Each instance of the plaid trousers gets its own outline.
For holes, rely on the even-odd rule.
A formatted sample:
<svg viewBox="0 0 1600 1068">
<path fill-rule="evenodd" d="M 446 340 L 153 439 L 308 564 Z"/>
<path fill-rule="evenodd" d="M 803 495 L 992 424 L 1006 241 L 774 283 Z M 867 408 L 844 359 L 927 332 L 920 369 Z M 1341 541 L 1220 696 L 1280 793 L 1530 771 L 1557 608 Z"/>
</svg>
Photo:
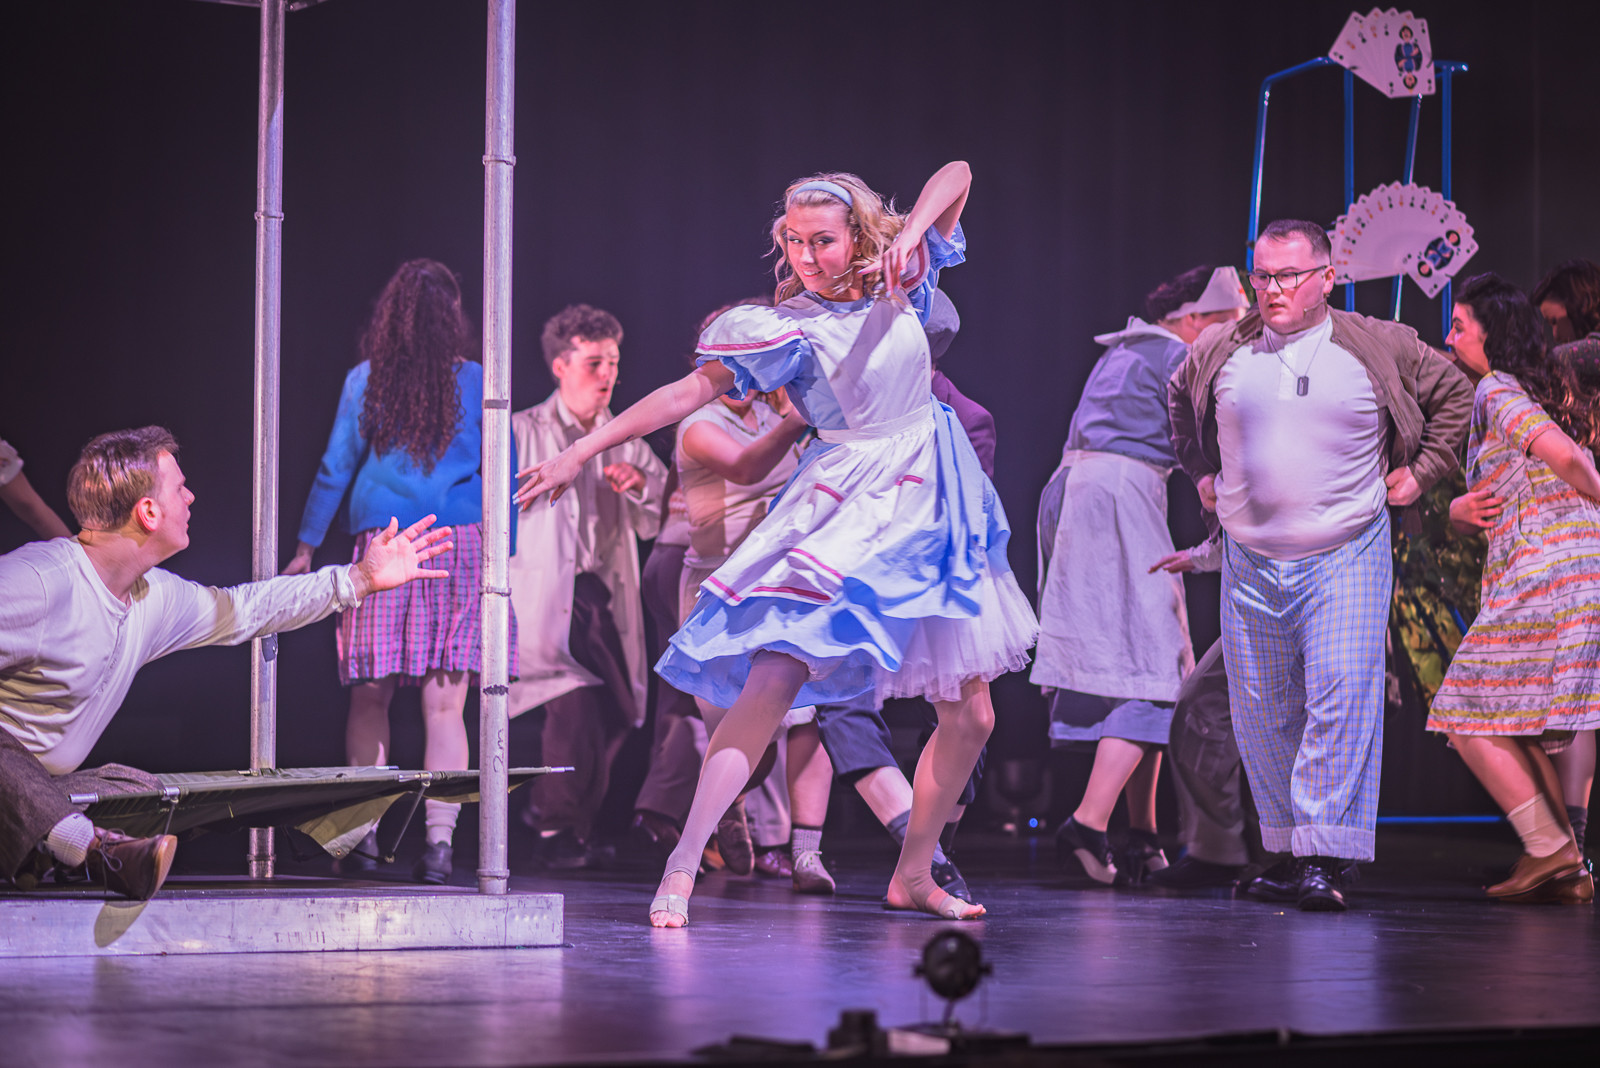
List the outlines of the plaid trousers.
<svg viewBox="0 0 1600 1068">
<path fill-rule="evenodd" d="M 1345 544 L 1300 561 L 1274 561 L 1225 538 L 1222 602 L 1222 634 L 1232 710 L 1239 748 L 1260 814 L 1262 843 L 1268 851 L 1372 860 L 1381 765 L 1386 630 L 1392 596 L 1392 562 L 1387 511 Z"/>
</svg>

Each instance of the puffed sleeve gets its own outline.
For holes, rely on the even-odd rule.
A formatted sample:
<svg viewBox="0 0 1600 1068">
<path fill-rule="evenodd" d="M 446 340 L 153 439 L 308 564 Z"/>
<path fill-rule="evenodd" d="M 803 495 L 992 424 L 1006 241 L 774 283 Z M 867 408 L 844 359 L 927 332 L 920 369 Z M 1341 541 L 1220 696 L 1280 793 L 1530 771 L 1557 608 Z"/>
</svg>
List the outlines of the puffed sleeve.
<svg viewBox="0 0 1600 1068">
<path fill-rule="evenodd" d="M 966 242 L 964 233 L 958 221 L 948 239 L 934 227 L 929 227 L 923 238 L 923 256 L 909 265 L 904 284 L 921 322 L 926 325 L 931 312 L 933 291 L 938 287 L 939 275 L 943 269 L 966 262 Z"/>
<path fill-rule="evenodd" d="M 1555 423 L 1538 402 L 1533 399 L 1513 376 L 1497 373 L 1486 377 L 1480 385 L 1481 402 L 1488 422 L 1499 429 L 1506 439 L 1524 455 L 1529 454 L 1533 442 L 1544 432 L 1555 427 Z"/>
<path fill-rule="evenodd" d="M 730 309 L 707 326 L 696 347 L 697 366 L 716 359 L 721 362 L 735 375 L 735 385 L 727 394 L 734 399 L 743 399 L 750 391 L 765 392 L 775 391 L 795 378 L 801 368 L 808 343 L 797 323 L 772 308 L 745 304 Z"/>
</svg>

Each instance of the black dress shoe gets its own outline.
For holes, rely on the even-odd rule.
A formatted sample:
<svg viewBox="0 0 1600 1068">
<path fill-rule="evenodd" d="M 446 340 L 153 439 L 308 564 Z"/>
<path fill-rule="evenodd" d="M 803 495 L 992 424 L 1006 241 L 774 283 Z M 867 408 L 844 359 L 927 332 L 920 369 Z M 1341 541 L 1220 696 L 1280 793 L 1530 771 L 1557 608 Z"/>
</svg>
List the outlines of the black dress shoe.
<svg viewBox="0 0 1600 1068">
<path fill-rule="evenodd" d="M 1301 911 L 1343 911 L 1348 907 L 1340 888 L 1343 874 L 1348 862 L 1339 858 L 1314 856 L 1303 859 L 1296 903 Z"/>
<path fill-rule="evenodd" d="M 1165 889 L 1181 891 L 1224 888 L 1234 886 L 1238 881 L 1242 868 L 1238 866 L 1215 864 L 1189 855 L 1181 858 L 1166 868 L 1150 872 L 1146 880 L 1149 885 Z"/>
<path fill-rule="evenodd" d="M 447 883 L 453 869 L 453 846 L 449 843 L 428 843 L 413 869 L 413 880 L 419 883 L 435 885 L 443 885 Z"/>
<path fill-rule="evenodd" d="M 1298 902 L 1301 874 L 1304 858 L 1288 857 L 1271 866 L 1242 885 L 1240 893 L 1253 899 L 1270 903 L 1294 904 Z"/>
<path fill-rule="evenodd" d="M 541 836 L 536 846 L 534 858 L 537 866 L 554 870 L 580 870 L 602 867 L 608 858 L 603 851 L 591 847 L 569 828 L 548 836 Z"/>
</svg>

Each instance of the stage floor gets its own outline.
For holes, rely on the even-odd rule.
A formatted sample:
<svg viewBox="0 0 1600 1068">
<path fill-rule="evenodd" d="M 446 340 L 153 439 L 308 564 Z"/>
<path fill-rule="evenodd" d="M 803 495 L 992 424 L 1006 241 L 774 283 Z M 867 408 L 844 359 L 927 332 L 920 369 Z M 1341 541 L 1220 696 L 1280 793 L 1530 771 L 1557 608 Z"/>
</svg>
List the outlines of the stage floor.
<svg viewBox="0 0 1600 1068">
<path fill-rule="evenodd" d="M 687 1058 L 692 1050 L 743 1034 L 822 1044 L 843 1009 L 873 1009 L 886 1026 L 936 1019 L 943 1007 L 911 973 L 926 941 L 944 926 L 934 919 L 881 911 L 879 900 L 892 857 L 887 837 L 826 843 L 841 892 L 833 898 L 796 897 L 785 884 L 715 875 L 701 879 L 688 930 L 651 931 L 644 916 L 656 872 L 639 865 L 562 877 L 516 875 L 512 889 L 565 893 L 567 947 L 546 949 L 299 953 L 151 958 L 56 958 L 9 962 L 0 981 L 0 1064 L 496 1065 Z M 1312 1035 L 1600 1026 L 1600 939 L 1592 907 L 1519 907 L 1488 904 L 1478 888 L 1515 858 L 1509 830 L 1495 826 L 1383 829 L 1378 864 L 1367 867 L 1345 914 L 1311 914 L 1222 896 L 1189 898 L 1103 888 L 1063 875 L 1049 842 L 965 836 L 961 862 L 991 917 L 960 927 L 980 940 L 995 972 L 956 1013 L 964 1025 L 1027 1032 L 1036 1044 L 1149 1043 L 1228 1033 L 1289 1031 Z"/>
</svg>

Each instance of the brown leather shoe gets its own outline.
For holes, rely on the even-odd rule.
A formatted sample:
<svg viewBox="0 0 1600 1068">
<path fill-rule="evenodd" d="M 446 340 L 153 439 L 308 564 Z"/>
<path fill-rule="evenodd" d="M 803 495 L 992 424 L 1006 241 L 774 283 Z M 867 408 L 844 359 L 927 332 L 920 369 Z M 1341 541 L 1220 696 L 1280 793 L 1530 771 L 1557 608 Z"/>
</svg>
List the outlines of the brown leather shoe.
<svg viewBox="0 0 1600 1068">
<path fill-rule="evenodd" d="M 642 852 L 645 852 L 664 862 L 678 844 L 682 833 L 675 823 L 665 816 L 649 810 L 641 809 L 635 812 L 629 831 L 629 841 Z"/>
<path fill-rule="evenodd" d="M 754 870 L 757 875 L 775 878 L 792 879 L 794 874 L 791 852 L 787 846 L 757 848 L 754 861 Z"/>
<path fill-rule="evenodd" d="M 173 835 L 160 835 L 147 838 L 132 838 L 116 830 L 97 829 L 97 836 L 89 851 L 87 866 L 91 879 L 102 883 L 108 890 L 134 900 L 148 900 L 161 888 L 169 872 L 175 855 L 176 839 Z"/>
<path fill-rule="evenodd" d="M 1517 861 L 1507 879 L 1487 888 L 1487 893 L 1490 897 L 1503 899 L 1525 894 L 1553 879 L 1566 876 L 1583 870 L 1583 859 L 1574 842 L 1569 841 L 1557 852 L 1546 857 L 1534 857 L 1526 854 Z"/>
<path fill-rule="evenodd" d="M 742 876 L 751 875 L 754 865 L 754 846 L 742 798 L 731 805 L 717 825 L 715 836 L 721 856 L 729 873 Z"/>
<path fill-rule="evenodd" d="M 1551 879 L 1521 894 L 1496 899 L 1502 902 L 1518 904 L 1539 904 L 1574 905 L 1591 904 L 1594 899 L 1594 881 L 1590 872 L 1585 867 L 1576 872 Z"/>
</svg>

